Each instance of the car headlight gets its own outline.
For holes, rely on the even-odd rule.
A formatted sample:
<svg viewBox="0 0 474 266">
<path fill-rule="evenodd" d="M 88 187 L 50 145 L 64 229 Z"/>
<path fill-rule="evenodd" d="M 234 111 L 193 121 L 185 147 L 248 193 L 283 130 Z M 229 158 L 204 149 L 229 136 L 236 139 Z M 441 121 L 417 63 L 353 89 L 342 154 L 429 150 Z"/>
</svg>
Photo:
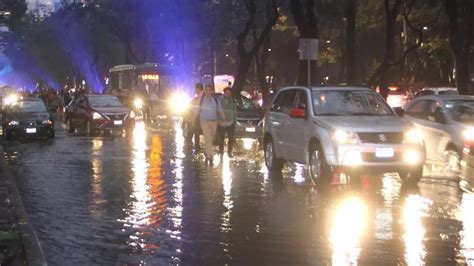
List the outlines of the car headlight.
<svg viewBox="0 0 474 266">
<path fill-rule="evenodd" d="M 103 119 L 103 116 L 100 114 L 96 112 L 93 112 L 92 116 L 93 120 L 98 120 Z"/>
<path fill-rule="evenodd" d="M 175 93 L 171 98 L 169 103 L 171 108 L 173 112 L 178 113 L 184 113 L 187 109 L 189 105 L 190 100 L 188 96 L 186 94 L 182 93 Z"/>
<path fill-rule="evenodd" d="M 42 123 L 44 125 L 51 125 L 54 123 L 52 121 L 48 119 L 49 120 L 43 120 Z"/>
<path fill-rule="evenodd" d="M 19 121 L 13 120 L 12 120 L 7 124 L 10 126 L 15 126 L 19 125 Z"/>
<path fill-rule="evenodd" d="M 356 144 L 358 143 L 356 134 L 353 132 L 349 132 L 342 130 L 336 130 L 333 135 L 334 141 L 335 139 L 338 143 L 345 144 Z"/>
<path fill-rule="evenodd" d="M 135 108 L 140 109 L 143 107 L 143 100 L 141 98 L 137 98 L 133 101 L 135 102 L 133 103 Z"/>
<path fill-rule="evenodd" d="M 463 135 L 465 139 L 470 141 L 474 141 L 474 128 L 468 128 L 463 131 Z"/>
<path fill-rule="evenodd" d="M 136 116 L 135 112 L 131 111 L 130 112 L 129 117 L 132 119 L 134 119 Z"/>
<path fill-rule="evenodd" d="M 408 143 L 419 143 L 423 142 L 423 135 L 421 131 L 417 129 L 412 129 L 405 133 L 405 141 Z"/>
<path fill-rule="evenodd" d="M 10 95 L 5 99 L 5 104 L 8 105 L 12 105 L 17 103 L 19 98 L 18 95 L 14 94 Z"/>
</svg>

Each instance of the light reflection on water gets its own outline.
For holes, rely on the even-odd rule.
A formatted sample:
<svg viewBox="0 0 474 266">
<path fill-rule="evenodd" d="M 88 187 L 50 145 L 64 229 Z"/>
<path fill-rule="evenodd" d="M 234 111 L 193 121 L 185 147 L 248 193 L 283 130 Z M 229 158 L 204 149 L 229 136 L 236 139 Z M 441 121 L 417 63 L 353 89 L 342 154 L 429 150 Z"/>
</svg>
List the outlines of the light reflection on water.
<svg viewBox="0 0 474 266">
<path fill-rule="evenodd" d="M 173 192 L 174 206 L 167 208 L 170 212 L 172 222 L 174 229 L 169 231 L 172 238 L 180 239 L 180 236 L 182 228 L 183 204 L 183 160 L 185 155 L 184 152 L 185 141 L 182 130 L 179 123 L 175 123 L 175 152 L 176 158 L 175 158 L 173 174 L 174 174 Z M 180 248 L 175 251 L 180 252 Z"/>
<path fill-rule="evenodd" d="M 418 195 L 410 195 L 406 198 L 403 210 L 402 217 L 404 232 L 403 237 L 405 248 L 405 260 L 408 265 L 424 265 L 424 262 L 426 254 L 426 248 L 424 242 L 425 233 L 426 231 L 422 222 L 422 218 L 426 213 L 432 203 L 430 200 Z"/>
<path fill-rule="evenodd" d="M 225 209 L 224 213 L 222 214 L 221 221 L 221 232 L 231 232 L 231 216 L 233 205 L 233 201 L 231 197 L 232 181 L 232 172 L 230 168 L 230 160 L 226 154 L 222 159 L 222 182 L 224 193 L 223 205 Z"/>
<path fill-rule="evenodd" d="M 368 220 L 368 213 L 367 206 L 360 198 L 352 197 L 345 200 L 337 206 L 335 213 L 331 222 L 330 241 L 332 248 L 332 265 L 356 265 L 361 252 L 361 248 L 360 241 L 366 229 Z"/>
<path fill-rule="evenodd" d="M 473 209 L 474 203 L 474 195 L 470 194 L 464 194 L 463 196 L 461 205 L 459 210 L 460 212 L 460 218 L 463 225 L 463 229 L 460 234 L 461 234 L 461 247 L 462 253 L 465 258 L 467 265 L 474 265 L 474 213 Z"/>
<path fill-rule="evenodd" d="M 99 215 L 101 208 L 99 208 L 100 203 L 102 203 L 103 191 L 102 185 L 103 177 L 103 161 L 101 157 L 102 156 L 103 142 L 101 139 L 93 139 L 92 144 L 93 149 L 92 152 L 92 176 L 93 174 L 92 193 L 93 191 L 92 200 L 93 204 L 92 209 L 92 215 Z"/>
</svg>

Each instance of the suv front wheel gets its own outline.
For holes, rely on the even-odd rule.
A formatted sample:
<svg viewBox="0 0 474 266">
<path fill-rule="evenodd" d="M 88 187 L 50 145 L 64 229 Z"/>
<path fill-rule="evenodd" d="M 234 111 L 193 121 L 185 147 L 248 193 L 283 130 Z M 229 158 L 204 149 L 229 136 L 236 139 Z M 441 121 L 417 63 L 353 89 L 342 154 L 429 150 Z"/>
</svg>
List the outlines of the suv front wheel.
<svg viewBox="0 0 474 266">
<path fill-rule="evenodd" d="M 275 152 L 273 143 L 272 139 L 268 139 L 265 143 L 264 150 L 265 163 L 268 170 L 280 172 L 283 168 L 284 162 L 283 160 L 277 158 Z"/>
<path fill-rule="evenodd" d="M 308 164 L 308 174 L 313 183 L 326 184 L 330 182 L 332 176 L 332 172 L 331 168 L 327 163 L 324 156 L 321 146 L 317 143 L 311 144 L 309 149 Z"/>
</svg>

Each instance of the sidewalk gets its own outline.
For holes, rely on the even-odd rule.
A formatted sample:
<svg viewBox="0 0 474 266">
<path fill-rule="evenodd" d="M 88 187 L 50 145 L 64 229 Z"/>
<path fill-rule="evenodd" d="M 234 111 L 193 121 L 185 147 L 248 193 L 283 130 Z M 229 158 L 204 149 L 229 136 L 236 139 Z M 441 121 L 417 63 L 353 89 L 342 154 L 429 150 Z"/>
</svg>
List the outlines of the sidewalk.
<svg viewBox="0 0 474 266">
<path fill-rule="evenodd" d="M 44 256 L 43 252 L 36 234 L 28 220 L 13 176 L 7 163 L 4 158 L 4 150 L 0 143 L 0 265 L 47 265 Z"/>
</svg>

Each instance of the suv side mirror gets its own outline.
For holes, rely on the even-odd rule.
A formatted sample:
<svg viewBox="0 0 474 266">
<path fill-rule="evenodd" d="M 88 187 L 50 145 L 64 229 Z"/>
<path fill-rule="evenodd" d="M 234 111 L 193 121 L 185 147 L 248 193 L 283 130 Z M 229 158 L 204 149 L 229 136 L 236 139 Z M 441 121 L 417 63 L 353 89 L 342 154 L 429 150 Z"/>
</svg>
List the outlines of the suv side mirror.
<svg viewBox="0 0 474 266">
<path fill-rule="evenodd" d="M 397 107 L 393 108 L 394 112 L 400 117 L 404 117 L 405 113 L 405 111 L 400 107 Z"/>
<path fill-rule="evenodd" d="M 295 108 L 291 109 L 290 108 L 289 115 L 290 117 L 295 118 L 302 119 L 306 119 L 307 115 L 306 116 L 306 111 L 304 109 L 300 109 Z"/>
</svg>

